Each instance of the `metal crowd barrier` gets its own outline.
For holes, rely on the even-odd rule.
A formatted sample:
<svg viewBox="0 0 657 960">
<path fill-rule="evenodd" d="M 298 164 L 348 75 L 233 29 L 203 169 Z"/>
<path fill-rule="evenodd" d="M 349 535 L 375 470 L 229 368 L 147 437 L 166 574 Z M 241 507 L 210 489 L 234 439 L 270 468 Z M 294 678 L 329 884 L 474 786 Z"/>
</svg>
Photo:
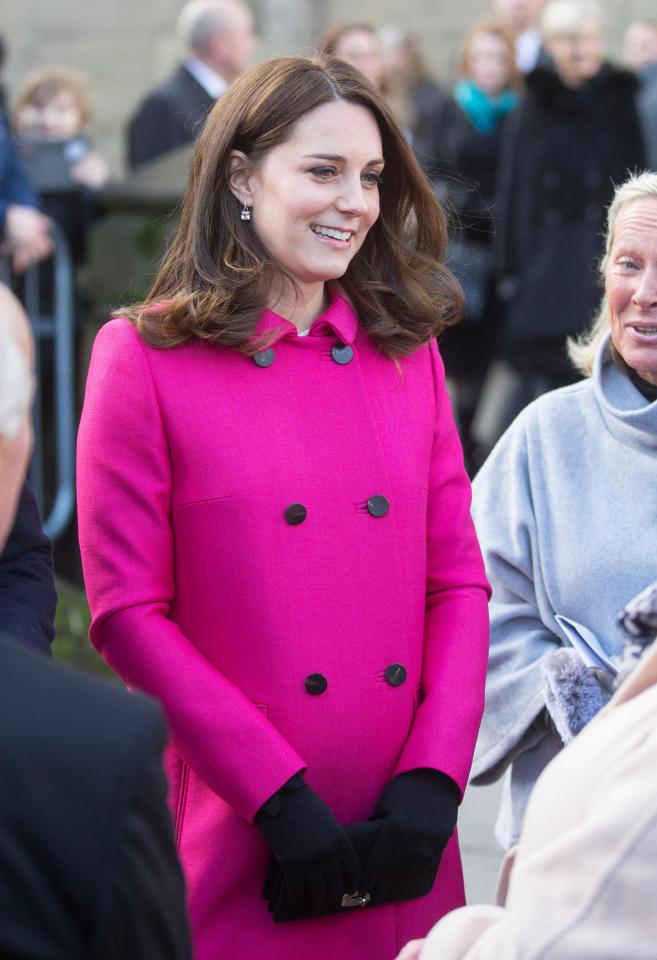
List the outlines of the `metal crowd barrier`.
<svg viewBox="0 0 657 960">
<path fill-rule="evenodd" d="M 45 532 L 53 541 L 64 531 L 73 514 L 75 501 L 75 373 L 74 350 L 74 273 L 68 244 L 59 226 L 53 222 L 51 229 L 55 251 L 50 259 L 29 267 L 24 274 L 23 303 L 31 323 L 35 342 L 35 363 L 36 391 L 34 403 L 34 445 L 29 475 L 41 512 Z M 54 495 L 48 513 L 44 517 L 45 499 L 45 474 L 44 413 L 51 411 L 55 414 L 48 420 L 54 424 Z M 53 371 L 52 388 L 44 396 L 43 362 L 45 344 L 49 344 Z M 50 303 L 41 303 L 41 279 L 43 270 L 52 270 L 52 297 Z M 0 280 L 7 277 L 6 266 L 0 273 Z"/>
</svg>

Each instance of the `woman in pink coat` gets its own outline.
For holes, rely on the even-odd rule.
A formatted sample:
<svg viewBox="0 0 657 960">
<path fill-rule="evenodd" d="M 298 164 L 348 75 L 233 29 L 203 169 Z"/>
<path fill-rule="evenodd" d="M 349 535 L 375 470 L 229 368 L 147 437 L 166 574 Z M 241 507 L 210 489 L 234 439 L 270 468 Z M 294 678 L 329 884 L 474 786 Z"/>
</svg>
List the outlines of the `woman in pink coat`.
<svg viewBox="0 0 657 960">
<path fill-rule="evenodd" d="M 197 960 L 226 958 L 386 960 L 464 898 L 455 824 L 481 717 L 487 654 L 487 584 L 469 513 L 470 495 L 434 336 L 460 312 L 459 288 L 437 260 L 445 245 L 445 222 L 388 108 L 362 75 L 341 62 L 291 58 L 268 62 L 244 75 L 216 104 L 197 146 L 177 236 L 146 302 L 103 327 L 94 348 L 79 439 L 79 518 L 94 645 L 126 682 L 161 699 L 170 721 L 169 776 L 177 842 L 186 875 Z"/>
</svg>

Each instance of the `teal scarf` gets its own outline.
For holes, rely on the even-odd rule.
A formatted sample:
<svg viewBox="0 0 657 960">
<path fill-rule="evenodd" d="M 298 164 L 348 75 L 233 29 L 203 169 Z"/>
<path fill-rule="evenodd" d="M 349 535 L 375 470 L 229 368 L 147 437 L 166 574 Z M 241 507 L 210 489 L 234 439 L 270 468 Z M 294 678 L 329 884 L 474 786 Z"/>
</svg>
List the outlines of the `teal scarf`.
<svg viewBox="0 0 657 960">
<path fill-rule="evenodd" d="M 482 133 L 488 134 L 493 132 L 508 112 L 512 110 L 518 102 L 518 96 L 513 90 L 506 90 L 494 98 L 489 96 L 471 81 L 464 78 L 457 83 L 454 89 L 454 96 L 456 101 L 466 114 L 475 128 Z"/>
</svg>

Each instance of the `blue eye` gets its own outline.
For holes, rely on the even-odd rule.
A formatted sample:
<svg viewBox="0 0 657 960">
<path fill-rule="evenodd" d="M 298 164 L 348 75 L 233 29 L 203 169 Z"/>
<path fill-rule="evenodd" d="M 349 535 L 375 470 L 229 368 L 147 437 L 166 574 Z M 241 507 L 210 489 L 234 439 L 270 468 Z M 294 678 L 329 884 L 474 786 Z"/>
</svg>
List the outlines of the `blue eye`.
<svg viewBox="0 0 657 960">
<path fill-rule="evenodd" d="M 371 171 L 362 175 L 362 179 L 364 183 L 368 186 L 375 187 L 373 186 L 380 187 L 383 182 L 383 178 L 381 174 Z"/>
<path fill-rule="evenodd" d="M 328 179 L 336 173 L 336 169 L 334 167 L 326 166 L 312 168 L 309 172 L 313 175 L 321 179 Z"/>
</svg>

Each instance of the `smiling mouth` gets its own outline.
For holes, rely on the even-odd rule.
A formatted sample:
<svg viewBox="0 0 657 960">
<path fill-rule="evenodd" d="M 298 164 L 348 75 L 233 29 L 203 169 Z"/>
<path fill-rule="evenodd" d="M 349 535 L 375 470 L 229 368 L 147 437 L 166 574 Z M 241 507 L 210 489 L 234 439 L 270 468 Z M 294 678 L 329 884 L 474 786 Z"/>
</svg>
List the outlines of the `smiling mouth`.
<svg viewBox="0 0 657 960">
<path fill-rule="evenodd" d="M 347 230 L 341 230 L 325 226 L 317 225 L 312 225 L 310 229 L 317 235 L 329 237 L 329 238 L 345 242 L 349 241 L 353 235 L 353 231 Z"/>
<path fill-rule="evenodd" d="M 632 329 L 638 334 L 643 335 L 654 336 L 657 332 L 657 326 L 638 326 L 632 325 Z"/>
</svg>

